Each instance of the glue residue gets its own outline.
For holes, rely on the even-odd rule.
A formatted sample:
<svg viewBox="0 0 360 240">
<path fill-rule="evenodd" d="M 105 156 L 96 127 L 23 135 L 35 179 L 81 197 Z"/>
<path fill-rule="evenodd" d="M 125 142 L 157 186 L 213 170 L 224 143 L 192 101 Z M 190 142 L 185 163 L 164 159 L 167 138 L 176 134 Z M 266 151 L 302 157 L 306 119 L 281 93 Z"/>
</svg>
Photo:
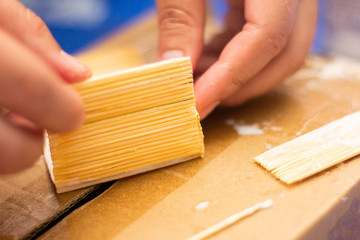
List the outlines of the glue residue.
<svg viewBox="0 0 360 240">
<path fill-rule="evenodd" d="M 349 59 L 344 58 L 340 58 L 338 57 L 333 60 L 325 65 L 321 70 L 319 74 L 320 79 L 324 80 L 341 79 L 352 81 L 355 81 L 359 79 L 358 74 L 359 64 Z"/>
<path fill-rule="evenodd" d="M 284 194 L 283 192 L 279 194 L 278 197 L 284 197 L 285 196 L 285 192 Z"/>
<path fill-rule="evenodd" d="M 270 125 L 273 124 L 269 121 L 264 121 L 260 123 L 254 123 L 250 124 L 244 123 L 246 122 L 242 120 L 226 119 L 225 124 L 233 127 L 236 132 L 240 135 L 259 135 L 264 134 L 264 131 L 273 131 L 275 132 L 282 131 L 281 127 Z"/>
<path fill-rule="evenodd" d="M 273 145 L 267 142 L 264 143 L 266 149 L 268 150 L 274 147 Z"/>
<path fill-rule="evenodd" d="M 324 66 L 322 70 L 319 73 L 319 77 L 322 79 L 342 79 L 346 78 L 345 70 L 343 65 L 339 64 L 337 64 L 334 62 Z"/>
<path fill-rule="evenodd" d="M 232 126 L 236 132 L 240 135 L 260 135 L 264 133 L 264 132 L 257 123 L 253 124 L 246 124 L 242 121 L 236 121 L 232 119 L 228 119 L 224 122 L 228 125 Z"/>
<path fill-rule="evenodd" d="M 209 201 L 204 201 L 199 203 L 194 207 L 196 211 L 202 211 L 208 207 L 210 203 Z"/>
<path fill-rule="evenodd" d="M 277 126 L 270 126 L 269 129 L 273 131 L 282 131 L 282 128 Z"/>
<path fill-rule="evenodd" d="M 260 129 L 259 124 L 252 124 L 248 125 L 234 125 L 234 129 L 236 130 L 239 135 L 260 135 L 264 133 L 262 129 Z"/>
</svg>

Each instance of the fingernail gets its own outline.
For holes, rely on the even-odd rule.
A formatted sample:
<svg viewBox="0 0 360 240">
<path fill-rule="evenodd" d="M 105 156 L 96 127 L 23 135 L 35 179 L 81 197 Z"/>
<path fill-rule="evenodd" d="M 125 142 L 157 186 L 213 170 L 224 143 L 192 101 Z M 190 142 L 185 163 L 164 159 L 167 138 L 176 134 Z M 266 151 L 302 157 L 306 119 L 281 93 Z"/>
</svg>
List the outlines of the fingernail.
<svg viewBox="0 0 360 240">
<path fill-rule="evenodd" d="M 184 53 L 182 51 L 178 50 L 167 50 L 169 51 L 165 51 L 162 55 L 161 57 L 163 61 L 164 60 L 175 58 L 184 57 Z"/>
<path fill-rule="evenodd" d="M 200 112 L 199 111 L 200 117 L 201 120 L 205 118 L 208 115 L 219 105 L 220 101 L 218 101 L 214 103 L 209 105 L 206 107 Z"/>
<path fill-rule="evenodd" d="M 90 69 L 86 66 L 80 62 L 74 57 L 62 50 L 61 53 L 61 54 L 65 60 L 71 67 L 73 69 L 76 71 L 75 76 L 77 78 L 81 79 L 85 79 L 91 77 L 92 73 Z"/>
</svg>

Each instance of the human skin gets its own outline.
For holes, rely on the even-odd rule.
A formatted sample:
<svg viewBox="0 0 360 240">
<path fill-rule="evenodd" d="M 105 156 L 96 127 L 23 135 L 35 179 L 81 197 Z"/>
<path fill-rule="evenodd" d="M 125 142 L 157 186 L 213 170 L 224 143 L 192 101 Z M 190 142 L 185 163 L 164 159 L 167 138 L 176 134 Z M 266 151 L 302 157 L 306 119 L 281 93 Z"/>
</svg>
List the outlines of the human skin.
<svg viewBox="0 0 360 240">
<path fill-rule="evenodd" d="M 80 96 L 71 88 L 69 83 L 83 80 L 91 76 L 91 71 L 71 56 L 63 52 L 42 20 L 16 0 L 0 0 L 0 51 L 1 55 L 0 62 L 0 174 L 14 173 L 30 166 L 38 159 L 42 152 L 44 129 L 57 133 L 72 131 L 80 127 L 85 118 L 84 107 Z"/>
<path fill-rule="evenodd" d="M 317 1 L 313 0 L 228 0 L 229 10 L 225 20 L 224 31 L 213 39 L 208 45 L 204 47 L 203 40 L 205 17 L 205 0 L 183 0 L 179 1 L 165 0 L 157 0 L 159 27 L 159 44 L 158 59 L 164 59 L 183 56 L 190 56 L 197 76 L 194 87 L 197 109 L 202 120 L 219 105 L 226 106 L 238 105 L 252 98 L 256 97 L 269 91 L 301 67 L 311 47 L 315 32 L 317 11 Z"/>
<path fill-rule="evenodd" d="M 159 59 L 190 55 L 198 77 L 195 84 L 196 107 L 203 119 L 218 105 L 231 106 L 240 104 L 247 100 L 262 94 L 270 90 L 301 66 L 310 49 L 315 29 L 317 0 L 229 0 L 229 12 L 226 18 L 224 32 L 214 38 L 207 47 L 203 45 L 203 37 L 205 17 L 205 0 L 157 0 L 159 23 Z M 85 117 L 82 100 L 68 84 L 91 77 L 91 73 L 89 69 L 61 50 L 42 20 L 16 0 L 0 0 L 0 7 L 0 145 L 0 174 L 13 173 L 31 166 L 42 153 L 44 129 L 57 133 L 73 131 L 80 127 Z"/>
</svg>

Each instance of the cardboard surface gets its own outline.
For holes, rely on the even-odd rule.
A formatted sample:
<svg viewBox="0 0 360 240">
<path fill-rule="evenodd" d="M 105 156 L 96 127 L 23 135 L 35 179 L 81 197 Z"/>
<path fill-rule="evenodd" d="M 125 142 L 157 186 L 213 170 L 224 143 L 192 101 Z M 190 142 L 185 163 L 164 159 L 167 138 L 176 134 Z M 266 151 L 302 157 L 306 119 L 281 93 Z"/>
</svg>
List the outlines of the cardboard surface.
<svg viewBox="0 0 360 240">
<path fill-rule="evenodd" d="M 203 122 L 206 150 L 204 159 L 199 159 L 117 181 L 112 187 L 103 194 L 71 214 L 42 236 L 41 239 L 185 239 L 237 212 L 268 199 L 273 199 L 273 207 L 262 210 L 213 236 L 212 239 L 328 239 L 343 239 L 347 236 L 359 236 L 358 214 L 360 179 L 360 156 L 321 173 L 303 182 L 289 186 L 282 183 L 253 161 L 253 158 L 268 149 L 321 126 L 346 114 L 360 110 L 360 70 L 359 65 L 311 57 L 300 71 L 269 94 L 236 108 L 217 110 Z M 237 134 L 242 125 L 255 129 L 258 134 Z M 142 41 L 142 48 L 154 53 L 153 47 Z M 145 30 L 140 39 L 145 40 L 151 31 Z M 198 211 L 197 205 L 206 202 L 208 206 Z"/>
<path fill-rule="evenodd" d="M 204 159 L 199 159 L 120 180 L 104 193 L 72 213 L 39 238 L 42 239 L 185 239 L 237 212 L 268 199 L 273 199 L 273 206 L 256 213 L 213 236 L 211 239 L 355 239 L 360 235 L 359 211 L 360 203 L 360 156 L 321 173 L 303 182 L 289 186 L 282 183 L 253 161 L 253 158 L 263 152 L 268 148 L 282 143 L 347 114 L 360 109 L 360 68 L 358 64 L 327 60 L 319 58 L 309 58 L 308 62 L 301 71 L 267 95 L 236 108 L 217 110 L 203 122 L 205 138 L 206 155 Z M 16 176 L 1 178 L 1 213 L 0 228 L 0 239 L 16 239 L 58 213 L 88 190 L 82 190 L 56 195 L 43 163 L 39 161 L 33 168 Z M 142 57 L 141 61 L 150 62 L 156 59 L 156 22 L 151 20 L 106 42 L 96 49 L 81 56 L 90 63 L 102 53 L 110 54 L 121 45 Z M 254 135 L 239 135 L 236 130 L 244 124 L 262 134 Z M 205 202 L 206 207 L 199 211 L 198 205 Z"/>
</svg>

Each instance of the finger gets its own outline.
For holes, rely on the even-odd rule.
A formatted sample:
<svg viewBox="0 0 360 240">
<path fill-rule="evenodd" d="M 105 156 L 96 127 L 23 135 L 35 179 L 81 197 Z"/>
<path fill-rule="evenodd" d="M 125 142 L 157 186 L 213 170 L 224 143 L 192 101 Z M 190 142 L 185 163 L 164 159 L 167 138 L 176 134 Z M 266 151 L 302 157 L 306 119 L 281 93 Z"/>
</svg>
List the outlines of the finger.
<svg viewBox="0 0 360 240">
<path fill-rule="evenodd" d="M 52 69 L 48 67 L 44 61 L 14 38 L 6 32 L 0 30 L 0 50 L 1 54 L 0 63 L 0 105 L 11 111 L 27 118 L 39 126 L 48 130 L 58 132 L 69 131 L 77 129 L 82 123 L 85 117 L 83 104 L 81 99 L 71 86 L 65 83 Z"/>
<path fill-rule="evenodd" d="M 206 71 L 203 76 L 199 78 L 195 85 L 196 105 L 202 119 L 206 116 L 223 100 L 230 96 L 247 81 L 268 64 L 284 47 L 293 24 L 295 13 L 297 6 L 296 1 L 292 0 L 269 0 L 265 1 L 261 0 L 254 0 L 245 2 L 245 17 L 246 23 L 241 31 L 226 45 L 217 62 Z"/>
<path fill-rule="evenodd" d="M 200 76 L 213 64 L 217 61 L 217 56 L 213 54 L 202 54 L 199 61 L 193 74 L 194 76 L 195 81 Z"/>
<path fill-rule="evenodd" d="M 262 71 L 249 81 L 234 94 L 227 99 L 223 101 L 221 105 L 231 106 L 240 104 L 250 99 L 261 95 L 271 90 L 291 74 L 293 73 L 301 67 L 310 50 L 315 35 L 317 12 L 317 1 L 309 0 L 303 0 L 299 6 L 296 20 L 294 25 L 294 29 L 290 35 L 289 40 L 287 45 L 281 53 L 262 70 Z"/>
<path fill-rule="evenodd" d="M 191 57 L 194 68 L 200 56 L 203 44 L 204 19 L 205 13 L 205 0 L 195 0 L 197 1 L 189 0 L 178 1 L 164 0 L 157 0 L 159 28 L 159 44 L 158 53 L 159 59 L 166 59 L 174 57 L 187 56 Z"/>
<path fill-rule="evenodd" d="M 43 134 L 35 133 L 18 128 L 0 119 L 0 174 L 7 174 L 17 172 L 26 168 L 30 167 L 40 156 L 42 152 L 43 144 Z"/>
<path fill-rule="evenodd" d="M 228 0 L 229 10 L 226 16 L 225 22 L 224 31 L 214 36 L 209 43 L 206 44 L 201 55 L 198 63 L 194 72 L 194 76 L 199 76 L 207 70 L 211 65 L 215 63 L 219 55 L 228 42 L 242 29 L 245 23 L 244 14 L 244 0 Z"/>
<path fill-rule="evenodd" d="M 227 32 L 236 33 L 240 32 L 242 30 L 243 26 L 246 22 L 244 14 L 245 14 L 245 0 L 228 0 L 228 7 L 229 9 L 226 15 L 225 22 L 225 28 Z"/>
<path fill-rule="evenodd" d="M 6 114 L 6 110 L 0 106 L 0 118 Z"/>
<path fill-rule="evenodd" d="M 237 33 L 241 31 L 245 23 L 244 12 L 244 0 L 228 0 L 229 7 L 228 5 L 229 9 L 226 15 L 225 19 L 223 32 L 220 33 L 214 36 L 209 43 L 206 44 L 202 54 L 213 54 L 218 56 L 225 46 Z"/>
<path fill-rule="evenodd" d="M 83 80 L 91 76 L 91 71 L 73 57 L 62 51 L 60 47 L 43 21 L 35 14 L 30 10 L 24 7 L 20 2 L 12 0 L 0 0 L 0 26 L 7 31 L 15 36 L 26 45 L 49 62 L 54 69 L 68 82 L 73 82 Z"/>
<path fill-rule="evenodd" d="M 33 132 L 37 132 L 40 133 L 44 130 L 32 122 L 25 118 L 20 115 L 16 114 L 12 112 L 10 112 L 3 116 L 3 119 L 12 124 L 13 126 L 29 130 Z"/>
</svg>

